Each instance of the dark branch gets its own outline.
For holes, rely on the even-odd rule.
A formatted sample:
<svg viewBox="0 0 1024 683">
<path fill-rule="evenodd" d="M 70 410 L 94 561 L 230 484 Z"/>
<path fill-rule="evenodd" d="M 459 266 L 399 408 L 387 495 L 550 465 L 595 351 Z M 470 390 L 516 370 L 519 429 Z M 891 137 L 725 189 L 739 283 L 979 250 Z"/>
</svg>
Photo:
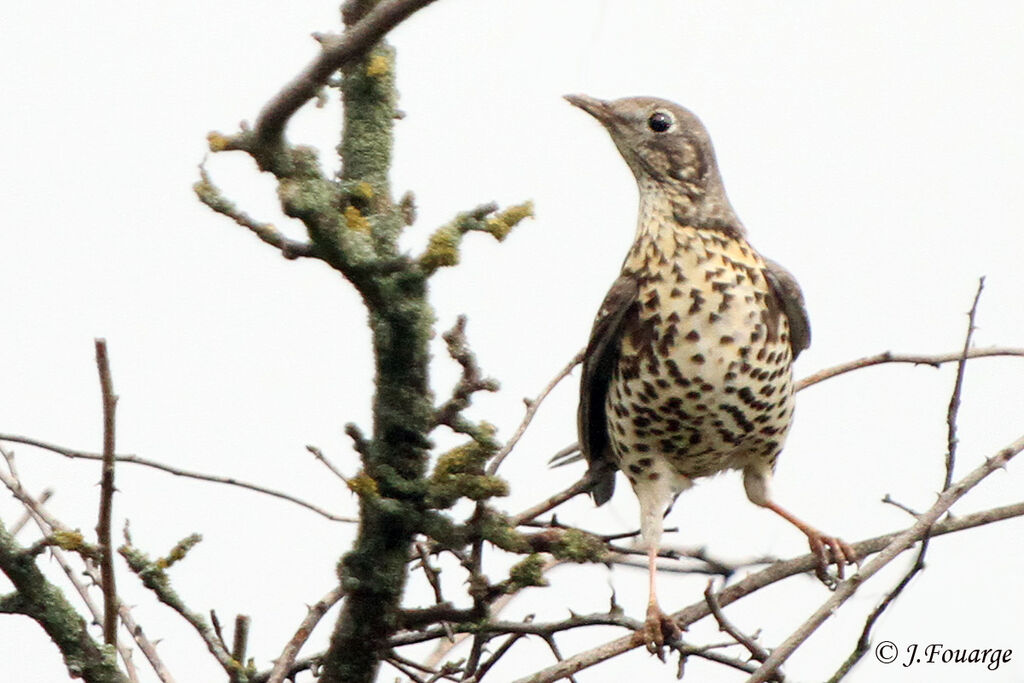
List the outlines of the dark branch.
<svg viewBox="0 0 1024 683">
<path fill-rule="evenodd" d="M 337 70 L 358 60 L 386 34 L 405 19 L 435 0 L 388 0 L 377 5 L 340 36 L 325 36 L 320 39 L 324 49 L 301 73 L 279 91 L 277 95 L 262 109 L 256 123 L 255 134 L 260 145 L 280 146 L 285 125 L 293 114 L 308 101 L 314 97 Z"/>
<path fill-rule="evenodd" d="M 118 620 L 117 613 L 118 597 L 116 592 L 111 534 L 112 503 L 115 486 L 114 482 L 115 460 L 115 414 L 118 397 L 114 394 L 105 339 L 95 339 L 95 352 L 101 387 L 103 415 L 103 452 L 99 519 L 96 527 L 100 554 L 100 569 L 102 593 L 104 601 L 103 624 L 104 642 L 109 645 L 116 645 Z"/>
</svg>

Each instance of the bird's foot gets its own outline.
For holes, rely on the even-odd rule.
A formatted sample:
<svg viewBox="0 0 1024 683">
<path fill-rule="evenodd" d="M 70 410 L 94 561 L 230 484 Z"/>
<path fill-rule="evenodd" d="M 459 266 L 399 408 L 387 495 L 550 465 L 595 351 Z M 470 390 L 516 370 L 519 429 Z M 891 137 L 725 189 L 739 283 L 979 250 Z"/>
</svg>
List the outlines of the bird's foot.
<svg viewBox="0 0 1024 683">
<path fill-rule="evenodd" d="M 839 581 L 845 579 L 845 567 L 849 564 L 855 563 L 858 558 L 852 547 L 839 538 L 829 536 L 816 531 L 807 535 L 811 552 L 819 559 L 815 574 L 829 589 L 834 589 Z M 830 575 L 828 568 L 833 562 L 836 566 L 837 576 Z"/>
<path fill-rule="evenodd" d="M 666 642 L 670 643 L 679 640 L 682 635 L 682 631 L 676 622 L 668 615 L 663 612 L 657 603 L 651 603 L 648 607 L 646 620 L 641 633 L 646 649 L 653 654 L 657 654 L 660 659 L 664 660 L 664 654 L 663 649 Z"/>
</svg>

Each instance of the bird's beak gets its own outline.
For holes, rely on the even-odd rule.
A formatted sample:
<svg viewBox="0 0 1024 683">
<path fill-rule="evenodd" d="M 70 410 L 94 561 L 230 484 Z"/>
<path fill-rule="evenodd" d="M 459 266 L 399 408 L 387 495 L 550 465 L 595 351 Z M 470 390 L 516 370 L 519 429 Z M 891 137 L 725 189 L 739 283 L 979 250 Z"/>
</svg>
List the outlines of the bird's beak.
<svg viewBox="0 0 1024 683">
<path fill-rule="evenodd" d="M 564 97 L 568 102 L 590 114 L 600 121 L 603 125 L 607 125 L 613 120 L 613 114 L 607 101 L 581 94 L 564 95 Z"/>
</svg>

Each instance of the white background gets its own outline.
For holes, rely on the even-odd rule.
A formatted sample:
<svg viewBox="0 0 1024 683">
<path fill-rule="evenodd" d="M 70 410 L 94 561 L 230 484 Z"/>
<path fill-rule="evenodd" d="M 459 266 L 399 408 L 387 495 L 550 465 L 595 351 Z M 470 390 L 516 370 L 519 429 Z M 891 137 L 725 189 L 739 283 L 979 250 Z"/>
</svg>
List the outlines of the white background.
<svg viewBox="0 0 1024 683">
<path fill-rule="evenodd" d="M 440 273 L 432 283 L 440 330 L 467 312 L 470 339 L 484 369 L 504 382 L 500 395 L 480 398 L 471 412 L 510 434 L 522 415 L 521 397 L 535 394 L 585 342 L 592 317 L 632 238 L 636 197 L 632 179 L 600 125 L 559 98 L 572 91 L 608 98 L 657 94 L 697 111 L 712 133 L 729 195 L 757 247 L 798 275 L 811 313 L 815 343 L 798 361 L 797 375 L 878 351 L 945 352 L 959 349 L 978 276 L 986 275 L 976 345 L 1024 346 L 1022 292 L 1024 117 L 1024 9 L 1017 3 L 493 1 L 441 0 L 394 32 L 404 119 L 396 126 L 395 191 L 415 190 L 421 216 L 405 242 L 417 252 L 433 228 L 481 202 L 535 200 L 537 220 L 523 223 L 501 246 L 483 234 L 466 238 L 462 266 Z M 101 420 L 92 338 L 108 338 L 119 405 L 118 449 L 178 466 L 273 485 L 345 514 L 355 509 L 352 495 L 303 449 L 315 443 L 349 475 L 359 468 L 341 426 L 349 420 L 368 426 L 371 365 L 363 311 L 352 289 L 321 263 L 286 261 L 254 236 L 200 205 L 191 192 L 209 129 L 232 132 L 316 54 L 309 33 L 338 27 L 334 2 L 36 3 L 6 18 L 0 49 L 0 125 L 5 133 L 0 189 L 0 429 L 91 451 L 101 448 Z M 287 503 L 126 465 L 118 468 L 117 527 L 130 518 L 135 542 L 155 556 L 194 530 L 206 538 L 171 574 L 177 591 L 200 613 L 214 608 L 226 624 L 240 611 L 253 616 L 250 651 L 264 670 L 312 603 L 332 586 L 334 565 L 353 532 Z M 854 541 L 909 525 L 908 515 L 879 501 L 886 493 L 919 510 L 931 504 L 942 481 L 951 368 L 880 367 L 839 378 L 800 394 L 795 427 L 775 478 L 777 499 L 820 527 Z M 875 628 L 875 641 L 1014 649 L 1012 664 L 994 672 L 966 665 L 881 666 L 869 654 L 849 681 L 1024 681 L 1021 519 L 935 540 L 925 570 Z M 803 553 L 805 540 L 791 526 L 748 503 L 736 474 L 703 482 L 680 499 L 669 519 L 672 544 L 701 545 L 726 558 Z M 960 419 L 959 477 L 1024 431 L 1024 364 L 1019 360 L 982 360 L 969 364 Z M 503 470 L 514 488 L 506 509 L 516 511 L 573 481 L 579 470 L 547 471 L 546 457 L 574 439 L 575 375 L 558 390 Z M 607 608 L 611 581 L 626 612 L 641 619 L 647 583 L 641 571 L 597 567 L 559 568 L 549 590 L 530 590 L 506 615 L 553 619 Z M 868 612 L 911 561 L 909 555 L 869 583 L 793 657 L 787 668 L 793 681 L 822 681 L 846 657 Z M 68 524 L 91 532 L 96 517 L 98 466 L 15 445 L 25 485 L 57 489 L 50 509 Z M 118 584 L 179 681 L 222 680 L 197 636 L 123 570 Z M 776 645 L 828 596 L 813 579 L 796 578 L 726 610 L 737 624 Z M 0 616 L 0 680 L 31 683 L 65 680 L 65 668 L 40 628 L 22 617 Z M 273 182 L 241 154 L 223 154 L 207 163 L 215 181 L 246 210 L 300 238 L 302 232 L 276 210 Z M 579 498 L 559 516 L 606 533 L 636 528 L 636 504 L 622 485 L 611 505 L 599 510 Z M 676 670 L 637 650 L 578 677 L 579 681 L 672 680 Z M 318 144 L 329 171 L 339 111 L 305 107 L 288 130 L 291 141 Z M 1014 462 L 954 508 L 961 514 L 1021 499 L 1023 464 Z M 503 681 L 552 663 L 546 645 L 534 639 L 514 652 L 493 676 Z M 704 579 L 662 580 L 662 604 L 673 610 L 701 599 Z M 565 655 L 604 641 L 621 631 L 592 629 L 559 638 Z M 743 675 L 693 660 L 687 680 L 740 681 Z M 435 387 L 442 398 L 456 374 L 438 346 Z M 701 623 L 688 636 L 694 643 L 721 640 L 713 625 Z M 329 616 L 306 652 L 322 647 L 331 626 Z M 21 511 L 5 496 L 0 512 L 9 524 Z M 449 596 L 460 595 L 462 577 L 451 569 Z M 430 600 L 417 582 L 409 604 Z"/>
</svg>

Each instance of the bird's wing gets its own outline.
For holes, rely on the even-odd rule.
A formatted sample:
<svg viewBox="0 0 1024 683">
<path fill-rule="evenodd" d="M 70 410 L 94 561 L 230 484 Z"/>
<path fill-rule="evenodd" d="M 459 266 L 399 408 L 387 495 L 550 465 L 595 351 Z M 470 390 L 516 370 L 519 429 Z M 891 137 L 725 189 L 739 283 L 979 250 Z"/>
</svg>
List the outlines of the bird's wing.
<svg viewBox="0 0 1024 683">
<path fill-rule="evenodd" d="M 604 299 L 595 321 L 583 362 L 578 419 L 578 430 L 581 451 L 589 463 L 588 473 L 592 483 L 592 494 L 596 504 L 601 505 L 611 498 L 614 488 L 616 468 L 611 450 L 605 404 L 613 372 L 619 358 L 623 334 L 630 318 L 635 317 L 638 292 L 638 284 L 634 276 L 622 275 L 615 282 Z"/>
<path fill-rule="evenodd" d="M 802 292 L 794 276 L 785 268 L 776 262 L 769 259 L 765 259 L 764 275 L 773 292 L 778 300 L 789 323 L 791 344 L 793 359 L 797 357 L 801 351 L 809 347 L 811 340 L 811 332 L 809 319 Z"/>
</svg>

